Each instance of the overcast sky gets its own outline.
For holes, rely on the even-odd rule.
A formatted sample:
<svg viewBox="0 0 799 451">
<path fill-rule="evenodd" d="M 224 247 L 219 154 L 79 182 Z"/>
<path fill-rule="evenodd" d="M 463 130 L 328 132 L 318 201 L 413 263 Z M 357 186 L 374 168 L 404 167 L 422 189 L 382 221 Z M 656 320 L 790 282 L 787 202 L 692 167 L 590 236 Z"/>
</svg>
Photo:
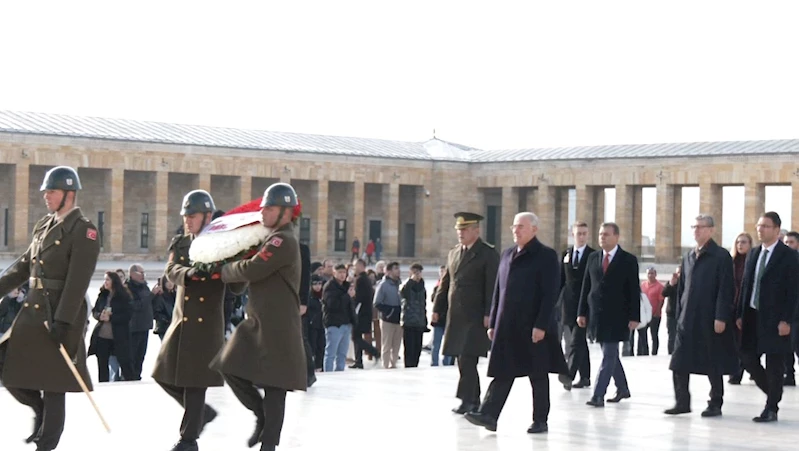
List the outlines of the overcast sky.
<svg viewBox="0 0 799 451">
<path fill-rule="evenodd" d="M 0 108 L 6 109 L 415 141 L 428 140 L 435 128 L 440 139 L 491 149 L 598 144 L 796 138 L 799 121 L 799 66 L 796 61 L 798 2 L 613 2 L 609 1 L 532 3 L 402 1 L 389 8 L 385 2 L 350 2 L 338 0 L 321 2 L 189 2 L 108 2 L 58 2 L 4 1 L 0 7 Z"/>
</svg>

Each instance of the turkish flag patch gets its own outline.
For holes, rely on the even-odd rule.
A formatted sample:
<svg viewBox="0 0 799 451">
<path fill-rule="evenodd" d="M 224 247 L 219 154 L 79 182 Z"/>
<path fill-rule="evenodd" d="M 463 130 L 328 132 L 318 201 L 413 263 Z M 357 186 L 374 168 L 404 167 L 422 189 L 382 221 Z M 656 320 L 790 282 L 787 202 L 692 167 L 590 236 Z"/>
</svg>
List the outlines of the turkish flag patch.
<svg viewBox="0 0 799 451">
<path fill-rule="evenodd" d="M 93 229 L 87 229 L 86 237 L 91 240 L 96 241 L 97 237 L 97 230 Z"/>
<path fill-rule="evenodd" d="M 281 246 L 283 240 L 282 239 L 278 237 L 274 237 L 269 243 L 269 245 L 271 245 L 275 247 L 280 247 L 280 244 Z"/>
</svg>

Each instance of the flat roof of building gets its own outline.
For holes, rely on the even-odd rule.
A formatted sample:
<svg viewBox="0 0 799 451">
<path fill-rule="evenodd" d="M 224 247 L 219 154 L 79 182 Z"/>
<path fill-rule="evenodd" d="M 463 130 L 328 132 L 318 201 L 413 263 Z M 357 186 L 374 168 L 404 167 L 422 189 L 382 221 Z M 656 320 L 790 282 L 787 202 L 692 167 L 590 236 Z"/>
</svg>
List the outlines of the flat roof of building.
<svg viewBox="0 0 799 451">
<path fill-rule="evenodd" d="M 663 157 L 718 156 L 784 154 L 799 154 L 799 139 L 746 141 L 644 144 L 486 150 L 470 147 L 434 138 L 424 142 L 413 142 L 267 131 L 119 119 L 28 112 L 0 111 L 0 132 L 22 134 L 113 140 L 120 141 L 200 146 L 350 156 L 475 163 L 644 158 Z"/>
</svg>

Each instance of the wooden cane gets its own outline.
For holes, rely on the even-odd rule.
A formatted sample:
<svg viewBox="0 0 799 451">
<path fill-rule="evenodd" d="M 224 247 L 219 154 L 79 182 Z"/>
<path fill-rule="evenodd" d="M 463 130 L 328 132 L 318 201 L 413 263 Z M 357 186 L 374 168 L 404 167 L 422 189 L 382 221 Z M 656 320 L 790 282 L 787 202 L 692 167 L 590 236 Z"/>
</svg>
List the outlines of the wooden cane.
<svg viewBox="0 0 799 451">
<path fill-rule="evenodd" d="M 65 361 L 82 390 L 86 395 L 97 414 L 105 429 L 109 433 L 111 432 L 110 428 L 99 409 L 82 377 L 79 373 L 71 358 L 63 345 L 59 343 L 59 350 Z M 45 328 L 49 331 L 50 329 L 46 321 L 44 324 Z"/>
</svg>

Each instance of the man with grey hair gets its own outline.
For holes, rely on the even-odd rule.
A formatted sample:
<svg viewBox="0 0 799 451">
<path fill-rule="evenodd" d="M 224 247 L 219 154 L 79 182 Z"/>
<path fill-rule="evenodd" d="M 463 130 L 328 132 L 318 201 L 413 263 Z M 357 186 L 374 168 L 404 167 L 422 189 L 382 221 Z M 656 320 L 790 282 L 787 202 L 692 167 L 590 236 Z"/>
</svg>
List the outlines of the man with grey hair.
<svg viewBox="0 0 799 451">
<path fill-rule="evenodd" d="M 140 380 L 141 376 L 142 368 L 145 357 L 150 331 L 153 327 L 154 313 L 153 315 L 152 300 L 154 295 L 148 286 L 146 281 L 144 268 L 139 264 L 134 264 L 129 267 L 129 278 L 127 281 L 127 286 L 131 293 L 133 298 L 132 306 L 133 312 L 130 324 L 131 338 L 131 358 L 134 380 Z"/>
<path fill-rule="evenodd" d="M 722 375 L 737 373 L 738 365 L 732 325 L 734 317 L 734 280 L 732 259 L 729 253 L 711 238 L 715 230 L 713 217 L 705 215 L 698 215 L 692 227 L 697 247 L 683 256 L 677 288 L 677 298 L 675 315 L 677 320 L 675 347 L 671 359 L 670 368 L 673 372 L 673 380 L 676 402 L 675 406 L 664 412 L 669 415 L 676 415 L 690 412 L 689 374 L 707 375 L 711 385 L 710 398 L 707 409 L 702 412 L 702 417 L 720 417 L 724 391 Z"/>
</svg>

